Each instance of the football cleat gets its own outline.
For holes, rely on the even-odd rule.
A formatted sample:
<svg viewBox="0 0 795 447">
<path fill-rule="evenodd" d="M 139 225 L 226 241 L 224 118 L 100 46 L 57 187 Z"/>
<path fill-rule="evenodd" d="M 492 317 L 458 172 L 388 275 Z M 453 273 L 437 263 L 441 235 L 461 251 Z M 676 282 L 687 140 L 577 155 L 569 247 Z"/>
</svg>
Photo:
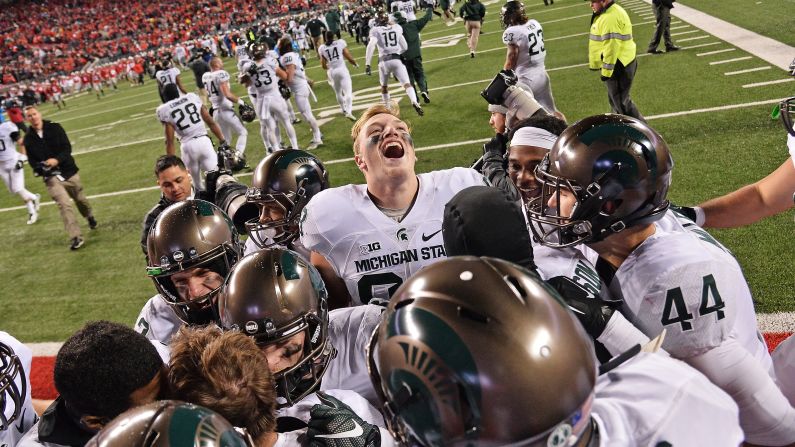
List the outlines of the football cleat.
<svg viewBox="0 0 795 447">
<path fill-rule="evenodd" d="M 310 142 L 311 143 L 307 146 L 306 150 L 312 150 L 316 149 L 323 144 L 322 140 L 320 141 L 314 141 L 314 140 Z"/>
<path fill-rule="evenodd" d="M 421 91 L 421 95 L 425 104 L 429 104 L 431 101 L 428 92 L 423 91 L 422 93 Z"/>
<path fill-rule="evenodd" d="M 348 119 L 355 122 L 356 121 L 356 117 L 351 113 L 347 113 L 347 114 L 343 115 Z"/>
<path fill-rule="evenodd" d="M 76 237 L 71 239 L 70 250 L 76 250 L 80 248 L 84 245 L 84 240 L 80 237 Z"/>
<path fill-rule="evenodd" d="M 412 104 L 415 110 L 419 116 L 424 116 L 424 111 L 420 105 L 419 103 L 416 103 Z"/>
<path fill-rule="evenodd" d="M 31 225 L 37 222 L 38 216 L 37 212 L 36 212 L 29 214 L 29 217 L 26 224 Z"/>
<path fill-rule="evenodd" d="M 97 228 L 98 224 L 96 220 L 93 216 L 89 216 L 87 219 L 89 226 L 90 229 L 93 230 Z"/>
</svg>

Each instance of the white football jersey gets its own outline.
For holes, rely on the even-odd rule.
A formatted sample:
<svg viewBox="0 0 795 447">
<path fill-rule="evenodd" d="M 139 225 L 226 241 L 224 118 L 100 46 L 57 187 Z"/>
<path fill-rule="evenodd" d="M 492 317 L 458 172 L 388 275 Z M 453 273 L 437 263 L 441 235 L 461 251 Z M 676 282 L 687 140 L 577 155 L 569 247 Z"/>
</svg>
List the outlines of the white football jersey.
<svg viewBox="0 0 795 447">
<path fill-rule="evenodd" d="M 228 110 L 233 108 L 234 104 L 229 99 L 225 97 L 221 90 L 221 84 L 225 82 L 229 82 L 230 77 L 229 73 L 224 70 L 205 72 L 202 78 L 202 82 L 208 94 L 209 100 L 212 105 L 215 109 L 223 109 Z"/>
<path fill-rule="evenodd" d="M 762 337 L 758 332 L 752 297 L 741 268 L 731 253 L 708 233 L 684 217 L 680 218 L 670 210 L 662 219 L 655 223 L 655 233 L 647 239 L 627 257 L 608 283 L 613 296 L 624 300 L 622 313 L 651 339 L 666 329 L 667 333 L 662 348 L 676 358 L 687 358 L 701 354 L 719 345 L 729 337 L 735 338 L 767 370 L 771 370 L 771 360 Z"/>
<path fill-rule="evenodd" d="M 696 370 L 681 362 L 662 355 L 642 352 L 613 370 L 598 377 L 591 414 L 599 426 L 600 446 L 609 447 L 674 446 L 679 447 L 722 446 L 738 446 L 745 439 L 739 424 L 739 410 L 733 399 Z"/>
<path fill-rule="evenodd" d="M 470 186 L 487 184 L 487 180 L 475 170 L 464 167 L 418 174 L 419 190 L 413 206 L 400 223 L 385 215 L 371 200 L 366 185 L 347 185 L 322 191 L 312 198 L 301 214 L 301 241 L 307 249 L 318 252 L 330 262 L 338 276 L 344 280 L 354 305 L 365 304 L 374 298 L 387 300 L 406 279 L 423 267 L 446 257 L 441 232 L 445 204 L 459 191 Z"/>
<path fill-rule="evenodd" d="M 250 75 L 251 81 L 250 86 L 257 95 L 268 96 L 279 96 L 278 85 L 278 78 L 275 70 L 278 65 L 277 61 L 273 58 L 269 56 L 257 61 L 246 60 L 241 63 L 241 73 L 247 73 L 249 68 L 252 64 L 256 64 L 258 72 L 254 75 Z"/>
<path fill-rule="evenodd" d="M 518 76 L 522 77 L 531 70 L 544 69 L 544 65 L 546 54 L 542 28 L 538 21 L 531 19 L 523 25 L 515 25 L 507 28 L 503 34 L 503 42 L 507 45 L 514 45 L 518 47 L 518 56 L 515 69 Z"/>
<path fill-rule="evenodd" d="M 374 39 L 378 51 L 379 57 L 396 54 L 399 55 L 406 51 L 407 45 L 403 33 L 402 27 L 395 24 L 384 26 L 376 26 L 371 29 L 369 38 Z"/>
<path fill-rule="evenodd" d="M 15 386 L 21 394 L 24 387 L 24 395 L 22 395 L 22 406 L 18 417 L 7 430 L 0 431 L 0 446 L 6 447 L 14 447 L 38 420 L 38 418 L 32 406 L 31 399 L 31 388 L 30 375 L 32 359 L 32 353 L 30 349 L 8 333 L 0 331 L 0 341 L 9 347 L 19 359 L 22 367 L 14 381 Z M 9 418 L 12 414 L 14 409 L 8 395 L 5 394 L 4 399 L 0 399 L 3 403 L 2 411 L 5 418 Z M 6 391 L 0 391 L 4 395 Z"/>
<path fill-rule="evenodd" d="M 12 121 L 6 121 L 0 124 L 0 163 L 9 162 L 17 162 L 19 153 L 16 150 L 16 141 L 11 138 L 11 134 L 16 132 L 21 134 L 19 129 Z"/>
<path fill-rule="evenodd" d="M 239 62 L 245 60 L 250 59 L 250 56 L 247 49 L 245 44 L 240 44 L 236 46 L 235 54 L 236 60 Z"/>
<path fill-rule="evenodd" d="M 304 68 L 299 55 L 292 51 L 291 51 L 284 54 L 279 57 L 279 62 L 286 70 L 288 65 L 295 65 L 295 70 L 292 82 L 289 83 L 290 88 L 296 93 L 305 91 L 308 87 Z"/>
<path fill-rule="evenodd" d="M 795 164 L 795 136 L 792 135 L 788 133 L 787 136 L 787 143 L 788 149 L 790 156 L 791 161 Z"/>
<path fill-rule="evenodd" d="M 180 70 L 175 67 L 171 68 L 157 71 L 155 74 L 158 83 L 161 88 L 168 84 L 176 84 L 176 77 L 180 75 Z"/>
<path fill-rule="evenodd" d="M 174 126 L 175 134 L 180 141 L 201 136 L 206 135 L 207 131 L 201 115 L 202 101 L 195 93 L 188 93 L 188 94 L 167 102 L 159 106 L 156 110 L 157 118 L 164 123 L 170 123 Z"/>
<path fill-rule="evenodd" d="M 563 248 L 553 248 L 540 245 L 533 245 L 534 260 L 539 274 L 543 280 L 548 281 L 558 278 L 567 278 L 571 284 L 575 285 L 586 294 L 588 298 L 598 298 L 606 300 L 612 300 L 610 292 L 599 276 L 592 264 L 582 252 L 576 248 L 571 247 Z"/>
<path fill-rule="evenodd" d="M 411 21 L 416 20 L 416 14 L 415 5 L 412 0 L 399 0 L 391 3 L 391 12 L 400 11 L 404 17 L 407 21 Z"/>
<path fill-rule="evenodd" d="M 292 34 L 295 40 L 305 40 L 306 38 L 306 30 L 305 25 L 300 25 L 296 27 L 293 27 L 291 30 Z"/>
<path fill-rule="evenodd" d="M 136 319 L 134 330 L 143 335 L 150 340 L 159 342 L 164 346 L 168 346 L 172 337 L 184 324 L 160 295 L 159 294 L 150 298 L 144 306 Z"/>
<path fill-rule="evenodd" d="M 368 372 L 366 352 L 369 343 L 370 337 L 381 320 L 381 315 L 386 308 L 378 305 L 364 305 L 333 310 L 329 314 L 328 338 L 337 351 L 336 357 L 331 360 L 321 382 L 320 390 L 335 389 L 353 390 L 366 399 L 374 406 L 379 406 L 380 404 Z"/>
<path fill-rule="evenodd" d="M 345 60 L 343 55 L 343 51 L 347 46 L 346 42 L 342 39 L 337 39 L 329 45 L 322 44 L 319 48 L 319 53 L 322 58 L 326 60 L 329 68 L 334 69 L 342 67 L 345 68 Z"/>
</svg>

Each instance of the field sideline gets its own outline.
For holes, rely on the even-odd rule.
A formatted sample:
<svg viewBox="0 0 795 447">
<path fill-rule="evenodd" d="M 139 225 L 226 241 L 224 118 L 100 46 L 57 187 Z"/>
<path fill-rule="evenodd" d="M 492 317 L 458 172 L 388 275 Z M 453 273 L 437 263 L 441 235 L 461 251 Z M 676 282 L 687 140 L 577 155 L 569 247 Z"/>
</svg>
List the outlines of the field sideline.
<svg viewBox="0 0 795 447">
<path fill-rule="evenodd" d="M 71 254 L 57 211 L 46 197 L 39 224 L 24 226 L 25 214 L 16 197 L 0 193 L 0 224 L 9 246 L 0 254 L 0 273 L 7 281 L 0 295 L 0 327 L 34 347 L 43 366 L 62 340 L 88 320 L 109 319 L 131 324 L 144 302 L 155 292 L 146 276 L 138 241 L 141 217 L 159 196 L 150 173 L 154 159 L 163 152 L 162 129 L 153 116 L 159 101 L 151 79 L 142 87 L 124 86 L 99 101 L 91 94 L 68 99 L 69 108 L 58 113 L 49 105 L 41 108 L 45 118 L 62 123 L 70 136 L 83 181 L 101 225 L 94 233 L 85 229 L 86 246 Z M 677 53 L 650 56 L 644 52 L 654 24 L 650 6 L 640 0 L 618 1 L 627 8 L 634 23 L 640 66 L 632 96 L 642 111 L 671 146 L 676 164 L 671 196 L 676 203 L 693 204 L 737 188 L 769 173 L 785 159 L 784 133 L 779 122 L 768 117 L 773 104 L 793 93 L 792 79 L 778 67 L 748 51 L 675 17 L 672 26 L 673 39 L 685 49 Z M 469 61 L 461 23 L 449 28 L 436 18 L 423 32 L 425 63 L 432 101 L 421 119 L 408 106 L 403 114 L 412 125 L 419 152 L 418 172 L 468 164 L 479 155 L 481 145 L 490 135 L 485 104 L 477 95 L 505 60 L 498 15 L 501 2 L 490 1 L 477 57 Z M 795 329 L 795 268 L 790 261 L 795 253 L 795 225 L 790 212 L 747 228 L 711 232 L 733 251 L 743 266 L 756 299 L 761 329 L 775 334 L 788 333 Z M 597 76 L 586 69 L 589 5 L 579 0 L 557 0 L 554 6 L 528 5 L 528 14 L 542 23 L 548 53 L 546 62 L 557 104 L 571 122 L 591 114 L 609 112 L 605 90 Z M 364 181 L 352 163 L 349 135 L 350 123 L 341 116 L 317 60 L 310 58 L 306 73 L 317 81 L 315 115 L 321 120 L 326 145 L 314 152 L 327 163 L 334 186 Z M 377 77 L 368 77 L 352 68 L 357 111 L 378 100 Z M 264 154 L 257 122 L 248 125 L 249 135 L 247 151 L 252 167 Z M 767 1 L 762 3 L 772 17 L 795 16 L 790 5 Z M 721 19 L 759 33 L 758 23 L 742 23 L 748 18 L 721 14 Z M 28 189 L 47 197 L 40 180 L 25 170 Z M 363 69 L 364 48 L 343 35 Z M 309 142 L 309 128 L 303 123 L 296 126 L 301 144 Z M 744 0 L 725 0 L 727 12 Z M 183 83 L 193 86 L 192 73 L 184 72 Z M 394 85 L 393 98 L 402 98 L 402 90 Z M 689 8 L 699 8 L 698 2 L 684 0 Z M 233 61 L 226 60 L 227 71 L 235 72 Z M 251 177 L 249 172 L 239 176 L 244 183 Z M 242 86 L 234 86 L 235 93 L 244 94 Z"/>
</svg>

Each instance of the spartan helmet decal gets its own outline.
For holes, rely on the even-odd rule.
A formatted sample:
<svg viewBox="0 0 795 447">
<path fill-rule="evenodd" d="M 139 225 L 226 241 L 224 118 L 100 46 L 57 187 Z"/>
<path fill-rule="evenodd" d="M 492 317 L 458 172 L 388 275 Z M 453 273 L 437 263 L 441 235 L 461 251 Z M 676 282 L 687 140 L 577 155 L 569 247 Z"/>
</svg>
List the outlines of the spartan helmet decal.
<svg viewBox="0 0 795 447">
<path fill-rule="evenodd" d="M 572 445 L 587 433 L 591 427 L 590 410 L 596 378 L 596 363 L 591 340 L 557 295 L 536 275 L 514 264 L 493 258 L 453 257 L 428 266 L 410 278 L 394 294 L 379 326 L 371 339 L 368 351 L 368 370 L 383 406 L 390 431 L 404 445 L 441 446 L 493 445 L 556 446 Z"/>
</svg>

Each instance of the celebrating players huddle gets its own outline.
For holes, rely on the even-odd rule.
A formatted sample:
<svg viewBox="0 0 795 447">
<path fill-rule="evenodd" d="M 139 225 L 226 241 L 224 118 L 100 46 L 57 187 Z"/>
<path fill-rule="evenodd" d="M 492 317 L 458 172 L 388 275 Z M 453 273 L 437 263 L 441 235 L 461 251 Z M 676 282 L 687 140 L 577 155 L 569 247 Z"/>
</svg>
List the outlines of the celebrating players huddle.
<svg viewBox="0 0 795 447">
<path fill-rule="evenodd" d="M 10 335 L 0 331 L 0 446 L 114 445 L 279 446 L 682 446 L 795 445 L 795 342 L 790 340 L 772 357 L 759 333 L 752 296 L 737 260 L 719 241 L 671 205 L 667 197 L 675 162 L 663 136 L 641 120 L 619 114 L 592 115 L 569 125 L 556 108 L 545 69 L 542 25 L 526 16 L 522 3 L 512 0 L 503 7 L 506 65 L 481 95 L 490 103 L 496 135 L 484 148 L 483 164 L 416 174 L 416 147 L 409 127 L 386 89 L 389 76 L 397 76 L 418 115 L 424 115 L 398 56 L 406 45 L 399 26 L 389 24 L 385 12 L 376 16 L 365 66 L 378 46 L 383 102 L 368 107 L 357 120 L 352 114 L 351 82 L 345 61 L 358 66 L 342 40 L 329 31 L 318 51 L 343 115 L 355 121 L 351 131 L 353 158 L 366 183 L 330 187 L 328 172 L 318 157 L 299 148 L 284 92 L 288 89 L 312 131 L 311 150 L 323 142 L 308 99 L 313 94 L 300 57 L 287 37 L 278 41 L 276 53 L 259 40 L 238 54 L 239 80 L 248 87 L 268 155 L 255 166 L 251 183 L 235 206 L 216 202 L 200 173 L 218 169 L 206 125 L 223 144 L 237 134 L 237 152 L 243 154 L 247 134 L 232 107 L 250 107 L 230 91 L 230 76 L 216 57 L 202 79 L 214 110 L 210 113 L 193 92 L 181 96 L 177 82 L 164 82 L 157 116 L 165 125 L 168 154 L 173 155 L 173 136 L 180 138 L 184 163 L 158 161 L 157 175 L 171 168 L 191 189 L 169 199 L 145 232 L 146 273 L 157 291 L 142 308 L 133 330 L 112 322 L 92 322 L 67 341 L 55 361 L 56 386 L 61 395 L 38 420 L 29 402 L 30 352 Z M 108 406 L 99 389 L 116 379 L 122 383 Z M 241 222 L 243 204 L 259 211 Z M 286 131 L 290 149 L 282 148 L 279 125 Z"/>
</svg>

